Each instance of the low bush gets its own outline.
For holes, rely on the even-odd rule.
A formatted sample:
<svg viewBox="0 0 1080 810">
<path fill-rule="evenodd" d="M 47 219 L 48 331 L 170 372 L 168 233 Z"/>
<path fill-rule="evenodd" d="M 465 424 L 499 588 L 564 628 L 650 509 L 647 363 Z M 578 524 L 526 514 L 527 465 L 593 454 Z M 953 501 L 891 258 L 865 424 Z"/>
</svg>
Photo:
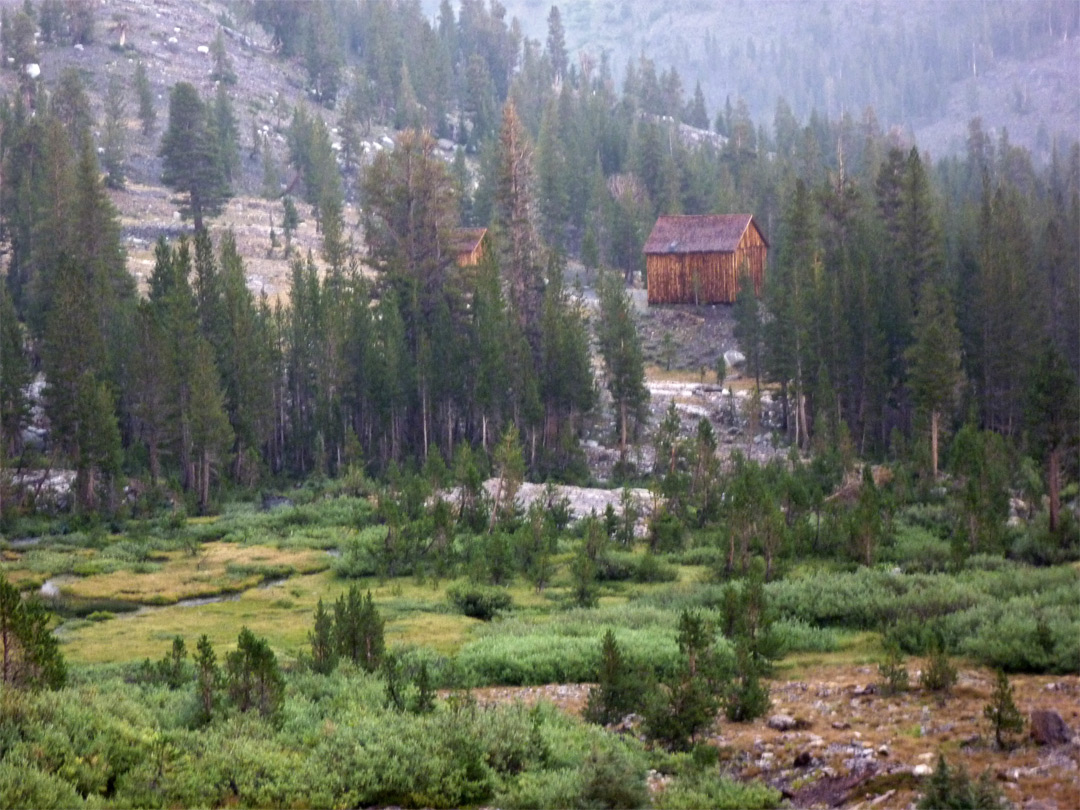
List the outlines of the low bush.
<svg viewBox="0 0 1080 810">
<path fill-rule="evenodd" d="M 447 591 L 447 597 L 456 610 L 466 616 L 484 621 L 490 621 L 499 613 L 512 609 L 513 599 L 509 592 L 500 587 L 469 584 L 451 586 Z"/>
<path fill-rule="evenodd" d="M 799 619 L 786 618 L 778 621 L 772 626 L 772 630 L 783 653 L 806 652 L 833 652 L 839 648 L 839 633 L 835 629 L 818 627 Z"/>
<path fill-rule="evenodd" d="M 778 790 L 760 782 L 740 782 L 711 773 L 696 772 L 678 776 L 663 790 L 653 797 L 653 806 L 659 810 L 695 810 L 708 807 L 718 810 L 766 810 L 780 806 L 782 798 Z"/>
<path fill-rule="evenodd" d="M 930 649 L 933 627 L 942 634 L 949 653 L 969 655 L 984 664 L 1012 671 L 1074 671 L 1080 663 L 1080 605 L 1074 597 L 1080 574 L 1072 567 L 1037 568 L 1010 562 L 993 565 L 983 558 L 976 558 L 977 566 L 954 574 L 896 574 L 884 570 L 863 568 L 853 572 L 814 572 L 802 577 L 770 583 L 766 588 L 771 600 L 781 613 L 812 625 L 874 630 L 890 626 L 905 652 L 922 655 Z M 707 588 L 692 597 L 701 604 L 716 600 Z"/>
<path fill-rule="evenodd" d="M 895 528 L 892 542 L 883 549 L 882 559 L 897 564 L 907 573 L 923 572 L 929 573 L 946 571 L 953 562 L 953 551 L 951 543 L 923 527 L 899 522 Z"/>
<path fill-rule="evenodd" d="M 632 575 L 633 580 L 638 583 L 648 583 L 671 582 L 676 581 L 679 575 L 677 568 L 664 562 L 654 554 L 646 553 L 637 560 Z"/>
</svg>

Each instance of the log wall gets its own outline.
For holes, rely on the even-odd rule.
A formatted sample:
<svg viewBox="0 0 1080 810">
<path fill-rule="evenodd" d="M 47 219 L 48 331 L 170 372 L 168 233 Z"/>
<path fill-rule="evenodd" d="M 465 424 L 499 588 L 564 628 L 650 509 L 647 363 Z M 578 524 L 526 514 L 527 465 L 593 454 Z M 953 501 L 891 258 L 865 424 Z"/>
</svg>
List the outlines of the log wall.
<svg viewBox="0 0 1080 810">
<path fill-rule="evenodd" d="M 739 268 L 745 263 L 753 280 L 756 295 L 760 295 L 762 291 L 767 250 L 764 244 L 749 246 L 734 253 L 652 254 L 646 256 L 648 300 L 649 304 L 685 303 L 698 304 L 721 303 L 734 303 L 738 291 Z"/>
</svg>

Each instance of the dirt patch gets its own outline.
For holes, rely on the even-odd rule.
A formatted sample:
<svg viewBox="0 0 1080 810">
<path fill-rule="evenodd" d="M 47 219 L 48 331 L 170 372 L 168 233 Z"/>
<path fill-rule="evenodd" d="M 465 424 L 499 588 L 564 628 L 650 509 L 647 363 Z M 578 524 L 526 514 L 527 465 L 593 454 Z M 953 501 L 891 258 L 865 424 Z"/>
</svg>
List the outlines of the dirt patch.
<svg viewBox="0 0 1080 810">
<path fill-rule="evenodd" d="M 748 724 L 732 724 L 721 718 L 708 741 L 720 749 L 722 770 L 740 779 L 761 779 L 781 789 L 795 807 L 908 808 L 917 800 L 926 778 L 915 773 L 918 766 L 934 767 L 939 753 L 944 753 L 951 766 L 963 765 L 974 778 L 988 769 L 1011 803 L 1020 807 L 1039 801 L 1042 807 L 1066 810 L 1080 806 L 1080 736 L 1057 748 L 1037 747 L 1027 739 L 1010 751 L 996 751 L 982 709 L 989 701 L 994 682 L 993 672 L 980 669 L 963 669 L 953 695 L 942 704 L 933 696 L 916 690 L 893 697 L 880 697 L 872 687 L 877 671 L 871 667 L 823 665 L 807 670 L 801 680 L 771 682 L 773 704 L 768 716 L 785 713 L 800 722 L 801 730 L 777 731 L 767 726 L 767 717 Z M 1080 734 L 1080 678 L 1073 676 L 1018 676 L 1012 678 L 1016 702 L 1025 716 L 1040 708 L 1059 712 L 1074 734 Z M 471 692 L 480 705 L 547 702 L 580 717 L 590 689 L 589 684 L 554 684 L 530 687 L 488 687 Z M 912 659 L 908 667 L 914 677 L 921 662 Z"/>
</svg>

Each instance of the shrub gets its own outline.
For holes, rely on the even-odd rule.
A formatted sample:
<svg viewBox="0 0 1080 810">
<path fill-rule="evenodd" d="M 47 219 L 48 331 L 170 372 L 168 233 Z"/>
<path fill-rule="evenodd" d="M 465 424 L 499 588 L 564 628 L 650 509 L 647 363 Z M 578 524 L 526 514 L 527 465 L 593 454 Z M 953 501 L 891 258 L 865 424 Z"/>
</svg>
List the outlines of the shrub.
<svg viewBox="0 0 1080 810">
<path fill-rule="evenodd" d="M 892 544 L 883 555 L 884 559 L 896 563 L 906 572 L 940 572 L 948 569 L 953 559 L 953 551 L 950 543 L 925 528 L 898 522 L 895 529 Z"/>
<path fill-rule="evenodd" d="M 621 748 L 612 746 L 594 749 L 582 765 L 581 791 L 579 799 L 573 806 L 609 808 L 613 810 L 638 808 L 648 806 L 649 795 L 645 779 L 645 769 L 639 759 L 630 756 Z"/>
<path fill-rule="evenodd" d="M 833 652 L 839 648 L 839 633 L 834 629 L 814 626 L 802 620 L 789 618 L 779 620 L 771 628 L 779 648 L 785 654 L 797 652 Z"/>
<path fill-rule="evenodd" d="M 499 612 L 511 610 L 513 606 L 513 599 L 509 592 L 499 587 L 467 584 L 451 586 L 447 591 L 448 598 L 456 610 L 466 616 L 484 621 L 491 621 Z"/>
<path fill-rule="evenodd" d="M 717 810 L 766 810 L 780 806 L 782 799 L 779 791 L 760 782 L 741 783 L 712 773 L 695 772 L 690 774 L 677 776 L 667 787 L 653 798 L 653 805 L 659 810 L 696 810 L 707 807 Z"/>
<path fill-rule="evenodd" d="M 509 783 L 502 793 L 496 796 L 495 806 L 504 807 L 510 810 L 547 810 L 551 808 L 566 808 L 578 806 L 578 800 L 582 791 L 582 774 L 579 769 L 569 768 L 523 773 Z"/>
<path fill-rule="evenodd" d="M 44 773 L 26 763 L 17 763 L 5 758 L 0 763 L 0 806 L 7 808 L 39 808 L 43 810 L 75 808 L 85 806 L 84 800 L 70 783 L 55 775 Z"/>
<path fill-rule="evenodd" d="M 634 582 L 643 583 L 672 582 L 678 580 L 678 571 L 676 567 L 666 564 L 650 552 L 646 552 L 638 561 L 633 572 Z"/>
<path fill-rule="evenodd" d="M 878 685 L 879 692 L 885 696 L 891 696 L 907 691 L 909 684 L 909 675 L 905 665 L 902 651 L 898 642 L 892 636 L 887 636 L 883 643 L 885 656 L 883 661 L 878 665 L 878 672 L 882 679 Z"/>
<path fill-rule="evenodd" d="M 603 582 L 629 581 L 634 577 L 636 572 L 635 555 L 627 552 L 609 552 L 602 555 L 596 562 L 596 580 Z"/>
<path fill-rule="evenodd" d="M 965 768 L 961 766 L 955 773 L 950 770 L 943 755 L 939 755 L 937 767 L 931 777 L 926 791 L 917 806 L 921 810 L 939 810 L 946 807 L 952 810 L 985 810 L 1002 807 L 1004 797 L 990 775 L 989 769 L 984 772 L 976 783 L 972 784 Z"/>
<path fill-rule="evenodd" d="M 955 684 L 957 679 L 957 672 L 946 651 L 944 643 L 938 637 L 933 645 L 925 668 L 922 673 L 920 684 L 926 690 L 947 695 Z"/>
</svg>

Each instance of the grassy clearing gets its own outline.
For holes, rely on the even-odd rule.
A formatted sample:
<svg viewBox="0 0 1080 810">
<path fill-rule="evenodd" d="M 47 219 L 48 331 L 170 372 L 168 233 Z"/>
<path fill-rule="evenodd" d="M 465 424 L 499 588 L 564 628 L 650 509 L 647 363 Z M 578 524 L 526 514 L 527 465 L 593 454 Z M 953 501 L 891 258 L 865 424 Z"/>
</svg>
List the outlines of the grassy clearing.
<svg viewBox="0 0 1080 810">
<path fill-rule="evenodd" d="M 814 651 L 790 653 L 776 664 L 776 673 L 778 678 L 792 680 L 804 679 L 810 671 L 821 667 L 844 666 L 876 666 L 882 658 L 880 633 L 859 631 L 840 631 L 835 634 L 837 639 L 837 650 L 824 652 Z"/>
<path fill-rule="evenodd" d="M 82 578 L 64 588 L 64 594 L 83 599 L 111 598 L 152 605 L 170 605 L 181 600 L 244 591 L 257 585 L 266 579 L 288 577 L 296 573 L 314 573 L 329 568 L 330 558 L 320 552 L 283 550 L 260 546 L 243 546 L 232 543 L 205 544 L 195 555 L 177 551 L 162 553 L 163 560 L 157 570 L 141 573 L 124 570 Z"/>
<path fill-rule="evenodd" d="M 324 573 L 296 576 L 283 585 L 264 588 L 251 588 L 231 599 L 197 606 L 169 606 L 149 608 L 105 622 L 75 625 L 73 629 L 60 631 L 64 655 L 73 662 L 96 663 L 135 661 L 148 657 L 159 658 L 175 635 L 184 635 L 191 647 L 195 639 L 205 633 L 215 645 L 229 650 L 234 645 L 240 629 L 245 626 L 268 639 L 274 649 L 287 658 L 294 658 L 306 646 L 315 604 L 320 596 L 331 602 L 344 590 L 343 585 Z"/>
</svg>

